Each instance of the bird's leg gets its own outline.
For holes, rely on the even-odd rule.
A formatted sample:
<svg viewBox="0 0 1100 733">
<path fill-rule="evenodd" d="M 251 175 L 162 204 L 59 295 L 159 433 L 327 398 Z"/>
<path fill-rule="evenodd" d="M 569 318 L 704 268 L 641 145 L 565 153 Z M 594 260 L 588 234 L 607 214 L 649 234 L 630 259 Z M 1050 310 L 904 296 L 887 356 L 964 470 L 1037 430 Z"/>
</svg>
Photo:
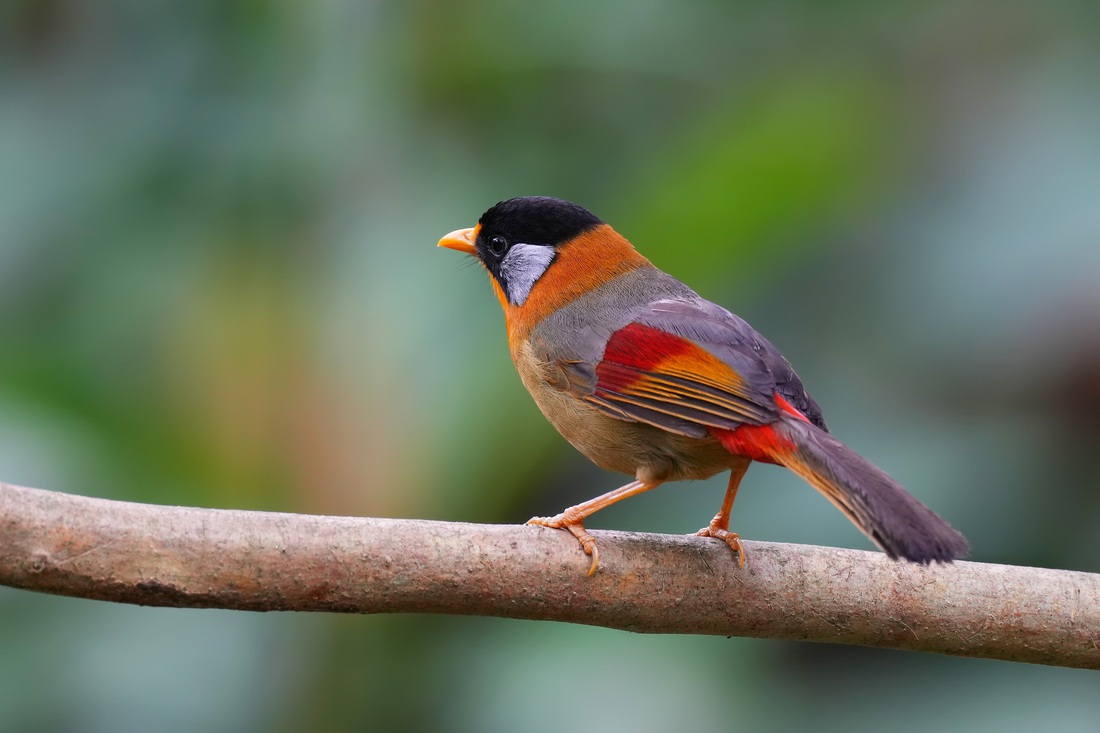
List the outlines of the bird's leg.
<svg viewBox="0 0 1100 733">
<path fill-rule="evenodd" d="M 723 539 L 738 556 L 739 568 L 743 568 L 745 564 L 745 552 L 737 533 L 729 531 L 729 525 L 732 508 L 740 483 L 748 468 L 750 461 L 745 461 L 739 465 L 732 468 L 728 487 L 721 508 L 711 521 L 708 526 L 700 530 L 695 535 Z"/>
<path fill-rule="evenodd" d="M 659 485 L 659 481 L 652 483 L 635 480 L 617 489 L 577 505 L 569 507 L 564 511 L 552 517 L 533 517 L 526 524 L 566 529 L 578 539 L 585 553 L 593 558 L 588 574 L 590 577 L 597 569 L 599 562 L 599 555 L 595 540 L 583 526 L 583 520 L 596 512 L 621 500 L 654 488 Z"/>
</svg>

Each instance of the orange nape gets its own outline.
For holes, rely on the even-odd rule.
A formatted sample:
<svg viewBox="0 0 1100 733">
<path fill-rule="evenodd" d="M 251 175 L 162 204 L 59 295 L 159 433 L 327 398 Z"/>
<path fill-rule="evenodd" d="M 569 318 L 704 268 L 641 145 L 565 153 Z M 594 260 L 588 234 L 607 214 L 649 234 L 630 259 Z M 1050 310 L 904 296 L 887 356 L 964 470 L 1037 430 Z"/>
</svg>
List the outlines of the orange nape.
<svg viewBox="0 0 1100 733">
<path fill-rule="evenodd" d="M 629 242 L 608 225 L 601 224 L 556 247 L 556 255 L 553 265 L 547 269 L 522 308 L 511 304 L 494 278 L 493 283 L 494 290 L 504 310 L 510 342 L 515 343 L 527 337 L 533 328 L 548 316 L 592 290 L 626 273 L 651 264 Z"/>
</svg>

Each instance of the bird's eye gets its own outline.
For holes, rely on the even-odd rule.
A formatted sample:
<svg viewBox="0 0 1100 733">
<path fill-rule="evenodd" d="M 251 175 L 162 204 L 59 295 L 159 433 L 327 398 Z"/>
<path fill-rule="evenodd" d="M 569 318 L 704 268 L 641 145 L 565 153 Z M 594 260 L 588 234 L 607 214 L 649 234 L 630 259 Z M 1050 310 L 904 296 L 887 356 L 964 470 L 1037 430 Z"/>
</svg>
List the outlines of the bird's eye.
<svg viewBox="0 0 1100 733">
<path fill-rule="evenodd" d="M 504 254 L 508 247 L 508 242 L 503 236 L 494 236 L 489 240 L 488 245 L 489 252 L 493 255 L 498 257 Z"/>
</svg>

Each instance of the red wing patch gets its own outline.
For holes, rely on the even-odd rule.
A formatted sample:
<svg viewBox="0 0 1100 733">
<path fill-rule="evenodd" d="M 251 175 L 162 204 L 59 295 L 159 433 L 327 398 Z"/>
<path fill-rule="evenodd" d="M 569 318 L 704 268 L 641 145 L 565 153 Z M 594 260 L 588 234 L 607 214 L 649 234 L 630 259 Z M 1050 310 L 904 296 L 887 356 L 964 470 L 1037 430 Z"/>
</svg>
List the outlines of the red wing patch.
<svg viewBox="0 0 1100 733">
<path fill-rule="evenodd" d="M 775 420 L 775 406 L 764 406 L 753 400 L 740 375 L 718 357 L 692 341 L 640 323 L 632 323 L 612 335 L 605 349 L 603 359 L 596 368 L 596 391 L 588 399 L 593 404 L 616 416 L 622 415 L 675 432 L 701 437 L 710 428 L 732 430 L 746 423 L 759 424 Z"/>
<path fill-rule="evenodd" d="M 710 429 L 712 433 L 730 453 L 744 456 L 757 461 L 776 464 L 784 462 L 796 451 L 796 445 L 788 438 L 778 433 L 772 425 L 743 425 L 733 430 Z M 775 402 L 781 410 L 804 422 L 810 421 L 778 393 L 774 393 Z M 776 460 L 781 456 L 785 461 Z"/>
<path fill-rule="evenodd" d="M 711 429 L 711 433 L 715 436 L 726 450 L 736 455 L 744 456 L 756 461 L 778 464 L 777 457 L 792 453 L 796 448 L 795 444 L 787 438 L 779 434 L 772 425 L 743 425 L 733 430 Z"/>
</svg>

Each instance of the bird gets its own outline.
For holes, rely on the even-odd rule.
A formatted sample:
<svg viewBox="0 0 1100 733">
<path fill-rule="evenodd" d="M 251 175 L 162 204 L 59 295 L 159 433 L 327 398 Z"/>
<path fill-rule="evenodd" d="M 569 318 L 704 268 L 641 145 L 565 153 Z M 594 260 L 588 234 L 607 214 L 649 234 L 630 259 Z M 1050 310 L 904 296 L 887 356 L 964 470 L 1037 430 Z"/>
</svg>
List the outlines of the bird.
<svg viewBox="0 0 1100 733">
<path fill-rule="evenodd" d="M 710 523 L 695 534 L 726 541 L 743 570 L 746 554 L 738 533 L 730 530 L 731 511 L 742 479 L 753 461 L 787 467 L 820 492 L 889 557 L 921 564 L 948 563 L 969 554 L 968 540 L 887 474 L 830 434 L 819 406 L 777 348 L 743 319 L 705 298 L 655 266 L 611 226 L 580 205 L 548 196 L 527 196 L 503 200 L 487 210 L 473 227 L 455 230 L 439 240 L 438 246 L 469 254 L 483 266 L 504 312 L 510 353 L 521 380 L 546 418 L 571 445 L 601 468 L 634 476 L 629 483 L 549 517 L 533 517 L 527 523 L 571 532 L 591 559 L 588 576 L 600 566 L 596 540 L 583 525 L 598 510 L 671 481 L 705 479 L 727 470 L 730 474 L 723 502 Z"/>
</svg>

